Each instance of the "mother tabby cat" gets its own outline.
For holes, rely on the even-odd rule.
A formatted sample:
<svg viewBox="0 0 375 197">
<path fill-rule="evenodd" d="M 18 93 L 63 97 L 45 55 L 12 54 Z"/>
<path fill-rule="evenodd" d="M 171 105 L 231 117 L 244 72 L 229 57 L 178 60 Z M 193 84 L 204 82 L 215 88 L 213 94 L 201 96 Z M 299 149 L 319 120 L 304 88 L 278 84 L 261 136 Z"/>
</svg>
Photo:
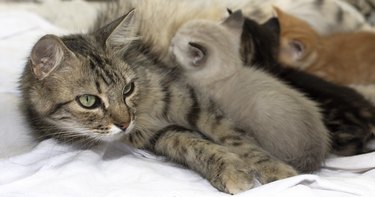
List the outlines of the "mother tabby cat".
<svg viewBox="0 0 375 197">
<path fill-rule="evenodd" d="M 157 28 L 149 30 L 142 16 L 152 15 L 146 20 L 162 20 L 165 13 L 151 12 L 143 13 L 140 8 L 89 34 L 79 34 L 60 37 L 49 35 L 42 37 L 33 48 L 21 80 L 24 114 L 38 137 L 51 137 L 78 145 L 85 145 L 102 141 L 120 140 L 137 148 L 143 148 L 165 156 L 196 171 L 209 180 L 211 184 L 221 191 L 234 194 L 254 187 L 254 178 L 258 178 L 262 184 L 298 174 L 296 170 L 259 146 L 256 138 L 247 131 L 236 127 L 232 121 L 210 97 L 200 94 L 181 77 L 181 71 L 168 61 L 163 61 L 166 49 L 159 51 L 155 45 L 159 42 L 167 42 L 173 35 L 173 31 L 169 32 L 170 28 L 163 28 L 168 31 L 159 32 Z M 168 9 L 180 14 L 175 23 L 172 21 L 170 25 L 177 27 L 190 19 L 191 11 L 178 2 L 174 8 L 172 1 L 168 1 Z M 198 9 L 196 17 L 204 18 L 211 14 L 209 10 Z M 154 35 L 144 36 L 145 31 L 155 33 Z M 332 101 L 342 99 L 332 95 Z M 353 106 L 355 110 L 361 111 L 363 108 Z M 166 4 L 156 5 L 165 9 Z M 372 115 L 371 106 L 368 113 Z M 162 47 L 167 45 L 157 45 Z"/>
</svg>

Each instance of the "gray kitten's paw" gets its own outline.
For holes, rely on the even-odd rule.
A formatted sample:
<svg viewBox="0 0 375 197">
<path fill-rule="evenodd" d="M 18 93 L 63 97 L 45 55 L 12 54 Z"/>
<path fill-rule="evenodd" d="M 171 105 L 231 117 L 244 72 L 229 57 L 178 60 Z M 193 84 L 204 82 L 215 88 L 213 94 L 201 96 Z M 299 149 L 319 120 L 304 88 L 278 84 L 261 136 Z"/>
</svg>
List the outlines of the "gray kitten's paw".
<svg viewBox="0 0 375 197">
<path fill-rule="evenodd" d="M 260 182 L 264 184 L 279 180 L 298 175 L 298 172 L 292 167 L 280 161 L 275 160 L 271 160 L 271 161 L 256 166 L 256 172 Z"/>
</svg>

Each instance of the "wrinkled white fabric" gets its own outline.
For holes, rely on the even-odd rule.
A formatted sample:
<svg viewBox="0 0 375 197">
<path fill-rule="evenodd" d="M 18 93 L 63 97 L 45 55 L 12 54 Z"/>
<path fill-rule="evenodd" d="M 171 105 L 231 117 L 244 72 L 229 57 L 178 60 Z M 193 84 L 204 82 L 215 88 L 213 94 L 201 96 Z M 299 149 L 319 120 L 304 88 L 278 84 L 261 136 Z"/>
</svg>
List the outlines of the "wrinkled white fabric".
<svg viewBox="0 0 375 197">
<path fill-rule="evenodd" d="M 104 145 L 91 150 L 78 150 L 69 146 L 58 144 L 52 140 L 47 140 L 35 145 L 29 134 L 29 130 L 21 117 L 18 107 L 19 95 L 17 88 L 17 82 L 31 47 L 39 37 L 47 33 L 53 33 L 62 34 L 63 32 L 35 15 L 25 12 L 10 12 L 0 12 L 0 77 L 0 197 L 7 197 L 56 197 L 60 196 L 79 197 L 96 197 L 149 196 L 156 197 L 227 196 L 229 195 L 219 192 L 195 172 L 148 153 L 136 152 L 121 144 Z M 375 152 L 361 155 L 349 157 L 330 157 L 326 162 L 322 170 L 311 175 L 302 175 L 264 185 L 237 195 L 241 197 L 268 196 L 288 197 L 295 196 L 311 197 L 315 196 L 324 197 L 334 197 L 375 196 Z"/>
</svg>

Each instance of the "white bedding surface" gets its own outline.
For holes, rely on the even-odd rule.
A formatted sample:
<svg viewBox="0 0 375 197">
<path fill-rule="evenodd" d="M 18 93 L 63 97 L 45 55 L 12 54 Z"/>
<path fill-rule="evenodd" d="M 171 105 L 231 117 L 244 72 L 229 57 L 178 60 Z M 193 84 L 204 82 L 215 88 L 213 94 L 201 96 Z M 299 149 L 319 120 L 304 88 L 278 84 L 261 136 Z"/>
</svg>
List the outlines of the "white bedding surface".
<svg viewBox="0 0 375 197">
<path fill-rule="evenodd" d="M 120 144 L 108 145 L 99 147 L 94 150 L 76 150 L 71 147 L 60 145 L 51 140 L 44 141 L 36 145 L 28 134 L 29 130 L 22 119 L 18 108 L 19 94 L 17 90 L 17 81 L 24 66 L 26 58 L 31 47 L 39 37 L 47 33 L 55 33 L 60 34 L 64 32 L 31 13 L 16 11 L 2 12 L 0 14 L 0 149 L 0 197 L 15 196 L 81 196 L 157 196 L 165 197 L 216 196 L 229 196 L 219 192 L 206 181 L 193 171 L 151 155 L 145 157 L 138 154 L 132 154 L 126 146 Z M 315 196 L 324 197 L 375 196 L 375 152 L 351 157 L 332 157 L 328 159 L 322 170 L 312 175 L 302 175 L 264 185 L 238 195 L 247 197 L 262 196 L 301 196 L 306 197 Z"/>
</svg>

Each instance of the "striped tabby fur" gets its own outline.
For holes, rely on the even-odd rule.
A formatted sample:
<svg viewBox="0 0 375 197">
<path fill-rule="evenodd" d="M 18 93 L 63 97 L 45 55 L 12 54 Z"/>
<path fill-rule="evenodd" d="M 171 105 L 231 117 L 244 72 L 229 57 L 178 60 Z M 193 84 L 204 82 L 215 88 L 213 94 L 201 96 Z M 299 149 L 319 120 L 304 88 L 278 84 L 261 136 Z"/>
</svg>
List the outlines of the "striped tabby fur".
<svg viewBox="0 0 375 197">
<path fill-rule="evenodd" d="M 122 31 L 133 24 L 132 12 L 126 17 L 118 20 L 92 34 L 59 37 L 52 35 L 43 36 L 33 48 L 28 62 L 21 79 L 21 87 L 23 98 L 23 108 L 27 119 L 37 136 L 42 138 L 53 137 L 68 143 L 74 142 L 79 145 L 88 145 L 102 141 L 120 140 L 136 148 L 147 149 L 193 169 L 209 180 L 211 184 L 221 191 L 233 194 L 249 189 L 254 186 L 254 177 L 262 183 L 266 183 L 295 175 L 297 173 L 293 168 L 262 149 L 250 132 L 237 127 L 211 99 L 199 93 L 185 82 L 178 69 L 171 69 L 156 60 L 142 45 L 141 40 L 133 40 L 129 42 L 123 42 L 123 60 L 116 55 L 120 37 L 133 37 L 132 31 Z M 94 105 L 85 106 L 82 102 L 90 100 L 87 98 L 96 98 Z"/>
<path fill-rule="evenodd" d="M 375 0 L 343 0 L 346 2 L 350 4 L 356 8 L 366 19 L 367 22 L 372 25 L 375 25 Z"/>
<path fill-rule="evenodd" d="M 211 184 L 221 191 L 233 194 L 254 187 L 254 178 L 258 178 L 262 184 L 295 175 L 294 169 L 260 147 L 251 132 L 237 127 L 218 105 L 209 98 L 199 93 L 182 78 L 181 71 L 173 65 L 167 63 L 169 41 L 180 26 L 188 20 L 196 18 L 205 18 L 219 21 L 226 15 L 224 11 L 232 1 L 222 1 L 222 5 L 210 0 L 204 1 L 170 0 L 136 1 L 128 0 L 112 6 L 97 23 L 97 27 L 105 24 L 135 7 L 138 13 L 133 17 L 122 17 L 100 29 L 88 34 L 81 34 L 59 37 L 52 35 L 45 36 L 38 41 L 33 48 L 20 82 L 23 99 L 22 105 L 26 117 L 36 136 L 43 138 L 53 137 L 65 142 L 83 146 L 88 146 L 104 141 L 121 140 L 137 148 L 143 148 L 165 156 L 196 171 L 209 180 Z M 242 1 L 231 7 L 248 5 L 250 10 L 254 2 Z M 347 26 L 344 22 L 339 24 L 351 29 L 352 25 Z M 362 24 L 355 22 L 356 28 Z"/>
</svg>

